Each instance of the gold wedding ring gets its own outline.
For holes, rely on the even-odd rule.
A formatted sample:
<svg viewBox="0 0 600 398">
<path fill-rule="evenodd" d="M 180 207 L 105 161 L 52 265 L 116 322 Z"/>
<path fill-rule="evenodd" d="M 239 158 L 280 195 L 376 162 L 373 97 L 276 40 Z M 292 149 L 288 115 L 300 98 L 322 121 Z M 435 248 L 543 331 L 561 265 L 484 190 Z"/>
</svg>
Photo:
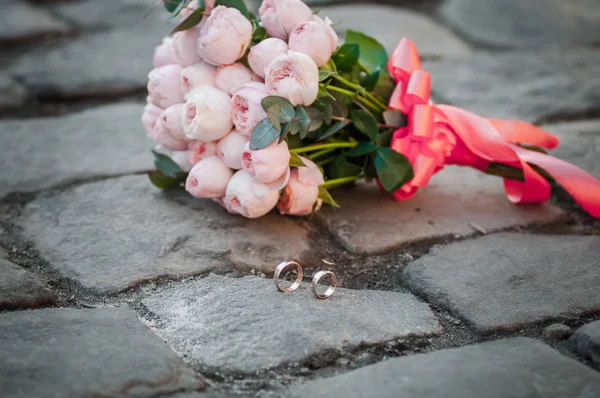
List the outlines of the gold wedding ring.
<svg viewBox="0 0 600 398">
<path fill-rule="evenodd" d="M 332 271 L 318 271 L 314 276 L 312 282 L 313 290 L 316 297 L 320 299 L 326 299 L 330 297 L 334 292 L 337 285 L 337 278 Z M 331 275 L 331 283 L 329 287 L 323 294 L 319 294 L 317 290 L 317 285 L 320 279 L 327 275 Z"/>
<path fill-rule="evenodd" d="M 292 292 L 296 290 L 300 285 L 302 281 L 303 277 L 303 270 L 301 266 L 296 262 L 292 261 L 283 262 L 277 266 L 275 271 L 274 278 L 275 284 L 278 290 L 282 292 Z M 292 269 L 294 266 L 297 270 L 297 274 L 296 281 L 290 286 L 286 288 L 282 288 L 279 284 L 279 278 L 281 273 L 288 270 Z"/>
</svg>

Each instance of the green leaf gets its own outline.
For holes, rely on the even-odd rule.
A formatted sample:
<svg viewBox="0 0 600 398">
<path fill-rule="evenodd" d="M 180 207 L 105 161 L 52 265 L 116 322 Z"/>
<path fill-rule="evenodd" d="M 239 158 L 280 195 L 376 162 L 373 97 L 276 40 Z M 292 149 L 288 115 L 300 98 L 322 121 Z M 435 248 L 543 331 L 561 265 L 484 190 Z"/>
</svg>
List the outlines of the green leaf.
<svg viewBox="0 0 600 398">
<path fill-rule="evenodd" d="M 379 96 L 387 103 L 395 87 L 394 81 L 389 74 L 385 69 L 380 69 L 379 78 L 373 92 Z"/>
<path fill-rule="evenodd" d="M 376 137 L 375 142 L 378 145 L 382 147 L 390 147 L 391 141 L 395 130 L 391 130 L 389 129 L 381 133 Z"/>
<path fill-rule="evenodd" d="M 176 9 L 180 4 L 183 0 L 163 0 L 163 4 L 166 10 L 171 13 L 175 11 Z"/>
<path fill-rule="evenodd" d="M 177 178 L 171 177 L 163 174 L 159 171 L 148 171 L 148 176 L 153 185 L 161 189 L 170 189 L 179 188 L 181 185 L 181 180 Z"/>
<path fill-rule="evenodd" d="M 330 71 L 336 73 L 337 71 L 337 69 L 334 61 L 330 58 L 325 65 L 321 66 L 320 69 Z"/>
<path fill-rule="evenodd" d="M 278 103 L 274 103 L 266 109 L 266 112 L 269 119 L 273 125 L 277 130 L 281 131 L 281 124 L 280 117 L 281 105 Z"/>
<path fill-rule="evenodd" d="M 305 107 L 305 111 L 306 111 L 310 119 L 311 120 L 309 125 L 308 126 L 308 131 L 310 132 L 314 131 L 318 129 L 322 126 L 324 120 L 323 118 L 323 114 L 320 109 L 314 106 L 308 106 L 310 107 Z"/>
<path fill-rule="evenodd" d="M 284 141 L 289 133 L 296 134 L 293 132 L 294 128 L 294 127 L 297 123 L 298 122 L 294 120 L 290 122 L 283 125 L 282 124 L 282 129 L 280 134 L 279 137 L 278 143 L 280 143 Z"/>
<path fill-rule="evenodd" d="M 357 157 L 365 155 L 374 152 L 379 149 L 379 146 L 370 142 L 362 142 L 357 145 L 357 146 L 346 152 L 343 154 L 347 157 Z"/>
<path fill-rule="evenodd" d="M 333 206 L 337 208 L 339 208 L 340 207 L 330 194 L 325 188 L 321 187 L 319 187 L 319 194 L 318 198 L 322 200 L 325 203 Z"/>
<path fill-rule="evenodd" d="M 306 166 L 301 157 L 297 154 L 293 152 L 290 152 L 291 157 L 290 158 L 290 164 L 289 162 L 290 167 L 306 167 Z"/>
<path fill-rule="evenodd" d="M 286 99 L 282 97 L 276 96 L 268 96 L 262 99 L 261 104 L 264 110 L 269 114 L 269 108 L 277 104 L 279 105 L 279 111 L 278 109 L 280 123 L 287 123 L 291 121 L 294 117 L 295 113 L 295 109 L 293 105 Z"/>
<path fill-rule="evenodd" d="M 366 76 L 363 82 L 363 85 L 367 91 L 372 92 L 375 88 L 379 80 L 380 76 L 380 68 L 377 68 L 374 72 Z"/>
<path fill-rule="evenodd" d="M 216 7 L 220 5 L 237 9 L 241 12 L 241 14 L 247 18 L 249 17 L 249 12 L 247 7 L 244 1 L 242 0 L 217 0 L 215 3 L 215 7 Z"/>
<path fill-rule="evenodd" d="M 294 119 L 296 121 L 299 123 L 299 131 L 300 135 L 306 137 L 311 121 L 310 117 L 306 111 L 302 106 L 296 107 Z"/>
<path fill-rule="evenodd" d="M 253 44 L 257 44 L 262 41 L 266 39 L 268 36 L 265 28 L 263 27 L 258 27 L 253 31 L 252 42 Z"/>
<path fill-rule="evenodd" d="M 394 192 L 407 182 L 413 178 L 413 170 L 410 163 L 406 157 L 390 148 L 380 148 L 376 153 L 374 163 L 379 180 L 383 187 L 388 192 Z"/>
<path fill-rule="evenodd" d="M 349 29 L 346 33 L 345 40 L 345 44 L 355 44 L 359 46 L 360 50 L 360 54 L 359 61 L 365 68 L 369 74 L 374 72 L 376 69 L 386 65 L 388 58 L 387 52 L 382 44 L 373 38 L 360 32 L 354 31 Z"/>
<path fill-rule="evenodd" d="M 334 161 L 326 166 L 327 170 L 327 174 L 329 178 L 334 179 L 356 176 L 362 173 L 362 167 L 352 163 L 347 160 L 344 156 L 339 156 L 334 159 Z"/>
<path fill-rule="evenodd" d="M 164 175 L 171 177 L 176 177 L 176 173 L 182 172 L 179 166 L 168 156 L 164 154 L 152 150 L 153 155 L 154 153 L 155 159 L 154 163 L 160 172 L 161 171 Z"/>
<path fill-rule="evenodd" d="M 320 136 L 318 140 L 320 141 L 325 139 L 329 137 L 347 126 L 350 122 L 346 120 L 347 121 L 339 121 L 334 124 Z"/>
<path fill-rule="evenodd" d="M 377 136 L 379 131 L 378 124 L 375 118 L 367 111 L 361 109 L 352 111 L 351 117 L 354 127 L 373 141 Z"/>
<path fill-rule="evenodd" d="M 319 82 L 322 82 L 328 79 L 333 75 L 336 73 L 333 71 L 323 70 L 319 70 Z"/>
<path fill-rule="evenodd" d="M 170 23 L 176 16 L 178 16 L 181 11 L 184 7 L 188 5 L 191 0 L 182 0 L 176 7 L 173 11 L 165 21 L 166 24 Z"/>
<path fill-rule="evenodd" d="M 250 149 L 255 150 L 259 150 L 264 148 L 268 146 L 276 140 L 280 135 L 280 131 L 275 128 L 269 118 L 265 118 L 258 124 L 252 133 L 250 140 Z"/>
<path fill-rule="evenodd" d="M 358 44 L 349 43 L 345 43 L 333 54 L 332 58 L 336 66 L 339 71 L 350 71 L 358 63 L 360 55 L 360 49 Z"/>
<path fill-rule="evenodd" d="M 194 11 L 183 21 L 172 30 L 169 34 L 173 34 L 180 31 L 184 31 L 189 29 L 195 26 L 201 22 L 203 15 L 204 10 L 201 8 L 199 8 Z"/>
</svg>

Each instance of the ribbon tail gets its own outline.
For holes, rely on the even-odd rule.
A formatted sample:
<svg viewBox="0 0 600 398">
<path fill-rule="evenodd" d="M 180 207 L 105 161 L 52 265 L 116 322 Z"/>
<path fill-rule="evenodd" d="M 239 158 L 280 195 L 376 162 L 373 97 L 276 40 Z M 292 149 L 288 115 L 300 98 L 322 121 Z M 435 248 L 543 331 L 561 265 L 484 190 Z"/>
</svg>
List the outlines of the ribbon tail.
<svg viewBox="0 0 600 398">
<path fill-rule="evenodd" d="M 534 125 L 523 121 L 513 120 L 488 119 L 496 129 L 498 132 L 506 141 L 518 144 L 527 144 L 541 147 L 547 149 L 554 149 L 559 145 L 560 141 L 558 138 L 546 131 Z"/>
</svg>

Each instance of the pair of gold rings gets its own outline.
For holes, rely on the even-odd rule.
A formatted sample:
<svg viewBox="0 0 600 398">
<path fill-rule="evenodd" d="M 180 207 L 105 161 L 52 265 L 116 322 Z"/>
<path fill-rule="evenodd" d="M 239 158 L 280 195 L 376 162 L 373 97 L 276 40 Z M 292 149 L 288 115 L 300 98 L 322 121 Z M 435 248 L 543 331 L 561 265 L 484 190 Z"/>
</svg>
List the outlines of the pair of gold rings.
<svg viewBox="0 0 600 398">
<path fill-rule="evenodd" d="M 304 273 L 303 269 L 297 262 L 291 261 L 287 261 L 278 265 L 275 271 L 274 278 L 275 284 L 278 290 L 282 292 L 293 292 L 299 288 L 303 279 Z M 315 274 L 312 280 L 312 286 L 315 296 L 320 299 L 326 299 L 330 297 L 336 289 L 337 283 L 337 276 L 331 271 L 320 270 Z M 290 269 L 297 268 L 297 276 L 295 282 L 290 286 L 286 288 L 281 287 L 279 283 L 279 278 L 282 272 L 292 270 Z M 331 282 L 329 288 L 322 294 L 317 291 L 317 285 L 320 279 L 328 275 L 331 275 Z"/>
</svg>

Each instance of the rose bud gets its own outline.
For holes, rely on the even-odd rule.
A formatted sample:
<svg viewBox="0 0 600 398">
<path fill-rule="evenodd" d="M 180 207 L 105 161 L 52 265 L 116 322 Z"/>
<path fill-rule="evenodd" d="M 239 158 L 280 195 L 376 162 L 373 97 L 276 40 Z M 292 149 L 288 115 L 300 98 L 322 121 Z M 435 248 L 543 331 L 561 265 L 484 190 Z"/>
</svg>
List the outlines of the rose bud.
<svg viewBox="0 0 600 398">
<path fill-rule="evenodd" d="M 163 130 L 175 138 L 186 140 L 186 137 L 183 130 L 182 120 L 182 116 L 184 104 L 180 103 L 171 106 L 162 112 L 157 122 L 160 123 Z"/>
<path fill-rule="evenodd" d="M 171 159 L 179 166 L 181 170 L 188 173 L 193 166 L 190 162 L 188 158 L 188 151 L 174 151 L 171 156 Z"/>
<path fill-rule="evenodd" d="M 226 165 L 231 168 L 237 170 L 242 169 L 242 162 L 241 158 L 245 148 L 246 142 L 247 144 L 250 138 L 240 133 L 236 130 L 232 131 L 218 142 L 218 152 Z"/>
<path fill-rule="evenodd" d="M 268 92 L 272 95 L 280 96 L 289 100 L 294 106 L 301 105 L 310 105 L 315 101 L 318 93 L 319 73 L 318 67 L 312 59 L 308 55 L 298 52 L 290 51 L 286 54 L 280 56 L 271 63 L 267 69 L 266 79 L 265 81 Z"/>
<path fill-rule="evenodd" d="M 313 14 L 312 11 L 306 4 L 299 0 L 264 0 L 259 9 L 259 13 L 262 25 L 266 30 L 269 36 L 279 38 L 287 41 L 289 34 L 295 27 L 298 23 L 311 20 Z"/>
<path fill-rule="evenodd" d="M 184 95 L 188 93 L 195 88 L 203 85 L 207 85 L 212 87 L 216 87 L 216 82 L 215 82 L 217 70 L 215 67 L 204 62 L 201 62 L 184 68 L 181 73 L 181 84 Z"/>
<path fill-rule="evenodd" d="M 156 122 L 160 116 L 163 111 L 163 108 L 157 106 L 152 103 L 148 96 L 146 99 L 146 104 L 143 112 L 141 117 L 141 121 L 145 128 L 147 132 L 148 136 L 151 136 Z"/>
<path fill-rule="evenodd" d="M 248 218 L 257 218 L 266 214 L 276 206 L 279 196 L 279 192 L 270 188 L 256 180 L 244 170 L 239 170 L 234 175 L 229 182 L 224 199 L 226 207 L 229 211 L 236 213 Z"/>
<path fill-rule="evenodd" d="M 194 140 L 189 143 L 188 150 L 187 154 L 189 162 L 193 165 L 197 164 L 201 160 L 210 156 L 214 156 L 218 154 L 217 146 L 216 142 L 205 142 Z"/>
<path fill-rule="evenodd" d="M 319 186 L 324 184 L 324 179 L 321 171 L 317 165 L 306 158 L 301 158 L 306 167 L 300 167 L 292 169 L 290 178 L 281 195 L 277 206 L 281 214 L 300 215 L 306 215 L 311 214 L 315 203 L 317 203 L 315 210 L 321 205 L 322 201 L 318 199 L 319 193 Z"/>
<path fill-rule="evenodd" d="M 234 63 L 243 56 L 252 39 L 253 28 L 249 20 L 243 16 L 238 9 L 221 6 L 217 6 L 211 13 L 202 27 L 200 31 L 200 37 L 197 44 L 199 55 L 207 62 L 214 65 L 226 65 Z"/>
<path fill-rule="evenodd" d="M 265 148 L 258 150 L 251 150 L 248 143 L 244 146 L 244 151 L 242 155 L 242 167 L 252 176 L 264 183 L 271 183 L 275 182 L 287 173 L 289 168 L 290 154 L 287 143 L 284 141 L 280 144 L 276 141 Z"/>
<path fill-rule="evenodd" d="M 176 63 L 172 55 L 172 37 L 165 37 L 160 45 L 156 46 L 154 51 L 153 64 L 155 68 L 161 67 L 167 65 Z"/>
<path fill-rule="evenodd" d="M 196 88 L 186 95 L 186 100 L 183 113 L 183 125 L 184 131 L 188 139 L 194 139 L 206 142 L 218 140 L 230 132 L 232 128 L 231 113 L 231 99 L 227 94 L 215 88 L 205 85 Z"/>
<path fill-rule="evenodd" d="M 247 83 L 261 80 L 258 76 L 254 75 L 250 69 L 239 63 L 235 63 L 230 65 L 225 65 L 217 67 L 216 80 L 216 87 L 225 92 L 232 95 L 242 86 Z"/>
<path fill-rule="evenodd" d="M 186 190 L 193 196 L 197 198 L 219 198 L 224 196 L 229 182 L 233 175 L 233 171 L 226 166 L 218 156 L 211 156 L 201 160 L 191 169 L 188 175 L 185 186 Z"/>
<path fill-rule="evenodd" d="M 248 83 L 236 91 L 231 100 L 232 113 L 231 114 L 233 122 L 239 132 L 245 135 L 250 136 L 258 123 L 268 117 L 261 104 L 262 99 L 269 95 L 265 85 L 261 83 Z"/>
<path fill-rule="evenodd" d="M 326 64 L 337 47 L 339 39 L 336 33 L 330 26 L 331 22 L 328 17 L 324 20 L 315 14 L 311 21 L 307 21 L 299 23 L 290 34 L 289 43 L 289 49 L 298 52 L 303 53 L 311 57 L 319 67 Z"/>
<path fill-rule="evenodd" d="M 172 57 L 176 62 L 178 64 L 184 66 L 189 66 L 201 62 L 202 58 L 198 55 L 197 48 L 197 42 L 199 37 L 200 29 L 197 27 L 177 32 L 173 35 L 172 45 L 171 47 L 172 53 Z"/>
<path fill-rule="evenodd" d="M 180 75 L 183 67 L 173 64 L 153 69 L 148 75 L 149 82 L 147 86 L 150 99 L 154 104 L 163 108 L 166 108 L 177 103 L 184 102 L 183 94 L 180 82 Z"/>
<path fill-rule="evenodd" d="M 270 63 L 279 56 L 287 53 L 289 49 L 286 42 L 277 38 L 268 38 L 259 43 L 251 48 L 248 57 L 248 62 L 253 72 L 264 79 L 265 77 L 266 70 Z"/>
<path fill-rule="evenodd" d="M 162 123 L 157 122 L 154 126 L 151 137 L 158 145 L 166 149 L 176 151 L 182 151 L 188 149 L 188 142 L 184 140 L 180 139 L 174 137 L 170 134 L 163 128 Z"/>
</svg>

